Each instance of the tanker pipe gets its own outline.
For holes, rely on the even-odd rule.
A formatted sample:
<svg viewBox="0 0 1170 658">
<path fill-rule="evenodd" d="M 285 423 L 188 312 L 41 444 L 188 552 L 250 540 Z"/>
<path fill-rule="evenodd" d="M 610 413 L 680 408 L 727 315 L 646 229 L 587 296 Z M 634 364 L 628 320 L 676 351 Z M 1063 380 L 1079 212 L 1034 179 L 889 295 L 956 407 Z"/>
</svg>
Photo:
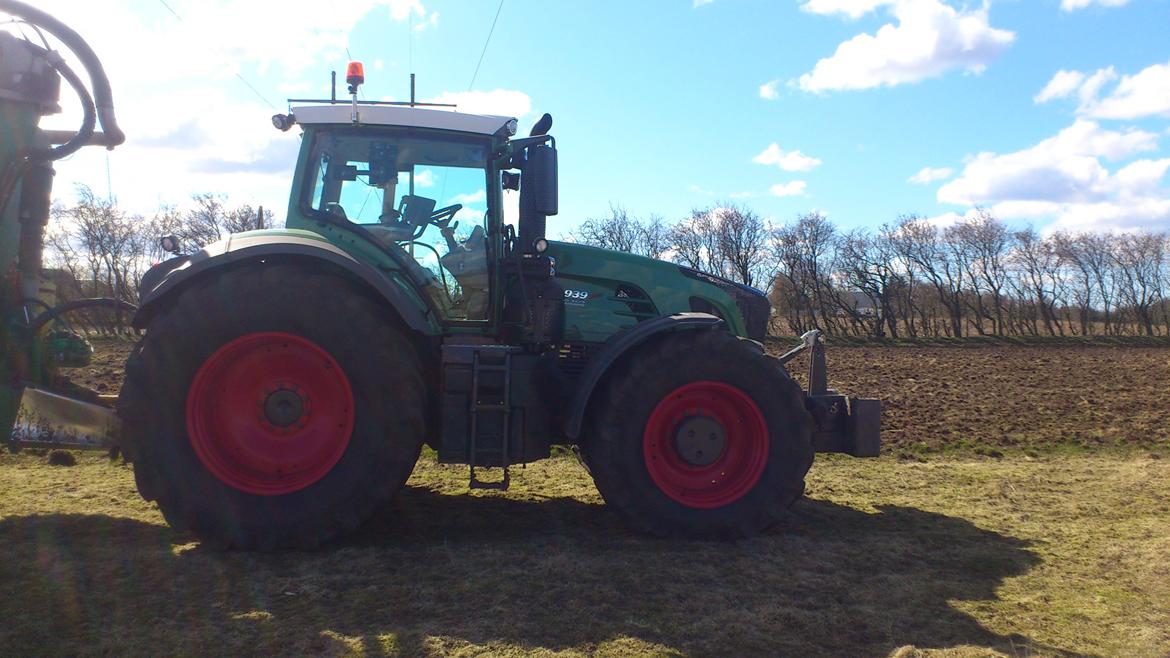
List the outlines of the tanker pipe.
<svg viewBox="0 0 1170 658">
<path fill-rule="evenodd" d="M 105 72 L 97 56 L 77 32 L 42 10 L 17 0 L 0 0 L 0 11 L 21 19 L 38 27 L 56 37 L 78 56 L 91 80 L 97 117 L 107 138 L 107 144 L 112 148 L 124 142 L 125 136 L 119 127 L 114 112 L 111 87 Z"/>
</svg>

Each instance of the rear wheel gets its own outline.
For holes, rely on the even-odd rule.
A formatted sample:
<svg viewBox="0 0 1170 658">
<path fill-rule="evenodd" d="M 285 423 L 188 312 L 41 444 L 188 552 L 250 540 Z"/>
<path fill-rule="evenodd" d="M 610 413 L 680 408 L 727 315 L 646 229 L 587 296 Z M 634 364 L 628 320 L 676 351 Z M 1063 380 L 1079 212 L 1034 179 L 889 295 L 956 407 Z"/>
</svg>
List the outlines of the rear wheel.
<svg viewBox="0 0 1170 658">
<path fill-rule="evenodd" d="M 119 401 L 124 452 L 133 463 L 140 494 L 156 502 L 169 522 L 216 546 L 248 548 L 312 547 L 362 523 L 404 484 L 418 456 L 424 434 L 425 390 L 416 353 L 385 311 L 337 276 L 291 265 L 267 265 L 230 271 L 193 285 L 154 318 L 127 364 L 127 376 Z"/>
<path fill-rule="evenodd" d="M 608 374 L 598 399 L 590 407 L 589 435 L 584 440 L 587 461 L 602 497 L 639 530 L 665 536 L 712 537 L 741 537 L 753 535 L 778 519 L 804 491 L 804 477 L 812 464 L 811 423 L 801 390 L 776 363 L 751 346 L 721 330 L 670 335 L 648 345 Z"/>
</svg>

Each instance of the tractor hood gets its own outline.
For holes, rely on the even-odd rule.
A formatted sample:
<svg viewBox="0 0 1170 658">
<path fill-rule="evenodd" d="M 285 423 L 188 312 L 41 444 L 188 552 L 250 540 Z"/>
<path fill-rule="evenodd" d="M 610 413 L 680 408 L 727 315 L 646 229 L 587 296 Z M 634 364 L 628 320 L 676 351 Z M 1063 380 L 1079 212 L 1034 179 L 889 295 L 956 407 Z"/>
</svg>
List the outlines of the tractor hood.
<svg viewBox="0 0 1170 658">
<path fill-rule="evenodd" d="M 565 242 L 550 242 L 547 254 L 556 260 L 557 279 L 565 289 L 566 320 L 569 333 L 579 332 L 581 340 L 606 340 L 611 333 L 651 317 L 696 311 L 710 313 L 722 318 L 736 335 L 762 340 L 770 310 L 766 297 L 757 290 L 669 262 L 618 251 Z"/>
</svg>

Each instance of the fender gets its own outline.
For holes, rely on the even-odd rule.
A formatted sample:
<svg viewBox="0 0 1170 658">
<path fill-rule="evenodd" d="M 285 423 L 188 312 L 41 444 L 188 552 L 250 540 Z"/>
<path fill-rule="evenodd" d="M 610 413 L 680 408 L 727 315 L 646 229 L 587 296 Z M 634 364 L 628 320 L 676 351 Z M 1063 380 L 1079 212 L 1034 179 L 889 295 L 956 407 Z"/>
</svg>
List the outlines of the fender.
<svg viewBox="0 0 1170 658">
<path fill-rule="evenodd" d="M 725 321 L 713 315 L 691 312 L 659 317 L 639 323 L 617 335 L 607 343 L 602 352 L 589 362 L 582 374 L 572 398 L 565 421 L 564 432 L 567 437 L 574 440 L 579 437 L 588 404 L 597 385 L 615 362 L 636 347 L 652 338 L 668 333 L 682 331 L 713 330 L 723 326 Z"/>
<path fill-rule="evenodd" d="M 226 239 L 209 245 L 191 256 L 172 258 L 154 267 L 145 274 L 140 283 L 140 301 L 139 308 L 133 319 L 133 326 L 140 329 L 144 327 L 165 299 L 189 282 L 209 272 L 242 262 L 276 256 L 296 256 L 330 263 L 367 284 L 394 309 L 410 329 L 427 334 L 435 333 L 434 324 L 428 318 L 428 311 L 416 303 L 390 278 L 376 268 L 355 258 L 327 241 L 293 235 L 251 235 L 243 234 L 230 236 Z"/>
</svg>

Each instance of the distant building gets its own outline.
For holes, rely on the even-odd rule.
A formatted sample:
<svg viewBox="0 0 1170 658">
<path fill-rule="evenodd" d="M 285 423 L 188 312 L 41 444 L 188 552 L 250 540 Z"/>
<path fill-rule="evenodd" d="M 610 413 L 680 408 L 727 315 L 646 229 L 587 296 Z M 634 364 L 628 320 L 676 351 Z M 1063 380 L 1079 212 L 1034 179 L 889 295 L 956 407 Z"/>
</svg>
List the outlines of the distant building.
<svg viewBox="0 0 1170 658">
<path fill-rule="evenodd" d="M 852 307 L 857 314 L 866 317 L 880 317 L 880 309 L 873 299 L 866 293 L 859 291 L 849 291 L 845 297 L 845 300 L 852 303 Z M 844 315 L 846 313 L 842 312 L 840 314 Z"/>
</svg>

